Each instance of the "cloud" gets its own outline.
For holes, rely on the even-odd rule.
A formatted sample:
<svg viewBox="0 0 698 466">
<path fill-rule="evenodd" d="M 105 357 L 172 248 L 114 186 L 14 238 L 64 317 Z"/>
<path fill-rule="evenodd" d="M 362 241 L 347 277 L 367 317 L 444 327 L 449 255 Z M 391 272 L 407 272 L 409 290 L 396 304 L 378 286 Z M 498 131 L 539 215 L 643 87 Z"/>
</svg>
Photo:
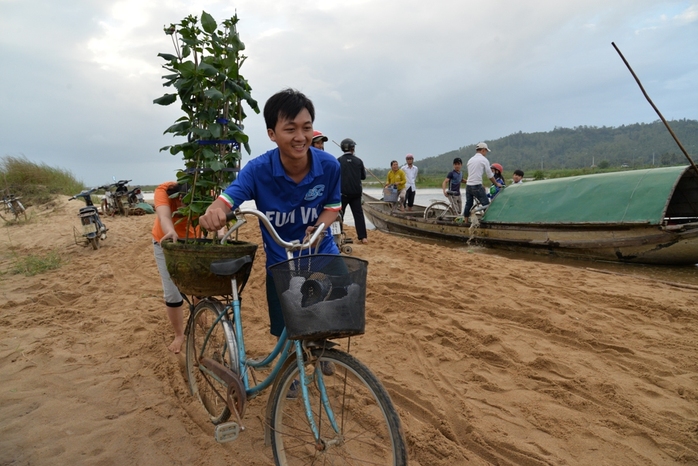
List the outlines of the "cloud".
<svg viewBox="0 0 698 466">
<path fill-rule="evenodd" d="M 89 184 L 98 184 L 115 176 L 150 185 L 173 177 L 180 161 L 157 149 L 174 141 L 161 133 L 180 115 L 177 106 L 154 106 L 151 101 L 163 94 L 160 52 L 172 53 L 172 45 L 162 27 L 205 10 L 220 21 L 238 12 L 240 33 L 249 57 L 242 70 L 261 106 L 272 93 L 286 87 L 298 88 L 312 97 L 317 109 L 316 127 L 337 141 L 349 136 L 357 141 L 357 153 L 369 167 L 381 167 L 411 151 L 418 160 L 486 139 L 494 139 L 518 131 L 546 131 L 558 126 L 609 126 L 657 119 L 610 44 L 615 40 L 661 109 L 676 118 L 698 118 L 697 61 L 693 45 L 698 41 L 696 1 L 592 0 L 572 4 L 551 0 L 475 2 L 397 0 L 299 1 L 244 0 L 233 3 L 221 1 L 151 0 L 45 2 L 0 0 L 0 57 L 10 71 L 0 75 L 0 126 L 4 129 L 0 144 L 0 155 L 18 155 L 71 170 Z M 272 147 L 261 116 L 250 112 L 245 124 L 255 156 Z M 332 143 L 326 147 L 337 156 L 340 152 Z"/>
</svg>

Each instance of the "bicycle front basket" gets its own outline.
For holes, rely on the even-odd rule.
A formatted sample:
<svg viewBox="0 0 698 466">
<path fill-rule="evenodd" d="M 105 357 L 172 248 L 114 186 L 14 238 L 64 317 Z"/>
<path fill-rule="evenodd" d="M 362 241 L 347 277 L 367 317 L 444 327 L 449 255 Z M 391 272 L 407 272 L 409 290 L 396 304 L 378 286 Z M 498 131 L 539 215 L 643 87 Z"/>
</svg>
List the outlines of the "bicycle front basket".
<svg viewBox="0 0 698 466">
<path fill-rule="evenodd" d="M 312 340 L 339 338 L 363 334 L 365 330 L 365 307 L 367 268 L 368 262 L 354 257 L 335 255 L 317 254 L 303 256 L 276 264 L 269 268 L 280 301 L 288 337 L 295 340 Z"/>
</svg>

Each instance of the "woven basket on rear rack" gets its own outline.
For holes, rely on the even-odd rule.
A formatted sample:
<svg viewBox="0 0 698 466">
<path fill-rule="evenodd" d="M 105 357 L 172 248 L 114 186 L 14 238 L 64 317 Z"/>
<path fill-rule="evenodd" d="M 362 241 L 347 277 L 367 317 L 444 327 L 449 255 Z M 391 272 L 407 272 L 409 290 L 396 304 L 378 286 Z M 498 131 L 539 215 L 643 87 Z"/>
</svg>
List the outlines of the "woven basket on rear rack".
<svg viewBox="0 0 698 466">
<path fill-rule="evenodd" d="M 317 254 L 303 256 L 276 264 L 269 268 L 280 300 L 288 337 L 295 340 L 311 340 L 339 338 L 362 334 L 365 330 L 365 305 L 367 268 L 368 262 L 353 257 L 336 255 Z"/>
<path fill-rule="evenodd" d="M 218 296 L 232 294 L 230 277 L 219 277 L 210 272 L 210 265 L 214 261 L 239 258 L 247 255 L 254 259 L 258 244 L 240 241 L 235 241 L 223 244 L 207 239 L 198 239 L 187 242 L 180 240 L 176 243 L 170 241 L 162 242 L 162 246 L 168 272 L 181 293 L 198 296 Z M 238 291 L 242 291 L 251 271 L 252 266 L 251 262 L 237 273 Z"/>
</svg>

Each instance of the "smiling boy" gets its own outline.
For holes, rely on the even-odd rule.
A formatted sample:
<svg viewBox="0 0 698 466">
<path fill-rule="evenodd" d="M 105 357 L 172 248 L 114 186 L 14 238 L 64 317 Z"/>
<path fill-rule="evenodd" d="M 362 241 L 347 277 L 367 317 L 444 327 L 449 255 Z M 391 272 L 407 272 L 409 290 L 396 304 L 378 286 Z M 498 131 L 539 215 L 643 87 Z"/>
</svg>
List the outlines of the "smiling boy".
<svg viewBox="0 0 698 466">
<path fill-rule="evenodd" d="M 311 146 L 315 113 L 313 104 L 303 93 L 287 88 L 270 97 L 263 110 L 269 138 L 276 143 L 277 148 L 251 160 L 243 167 L 235 181 L 212 204 L 198 222 L 209 231 L 216 231 L 226 224 L 225 215 L 248 200 L 254 200 L 257 209 L 266 214 L 282 239 L 286 241 L 301 240 L 314 231 L 316 225 L 324 223 L 328 228 L 336 218 L 341 206 L 340 183 L 340 165 L 332 155 Z M 271 328 L 269 332 L 278 337 L 284 328 L 281 308 L 272 277 L 267 272 L 266 283 Z M 266 267 L 287 260 L 286 250 L 277 245 L 266 228 L 260 228 L 267 258 Z M 340 254 L 332 235 L 327 233 L 320 242 L 318 252 L 322 254 Z"/>
</svg>

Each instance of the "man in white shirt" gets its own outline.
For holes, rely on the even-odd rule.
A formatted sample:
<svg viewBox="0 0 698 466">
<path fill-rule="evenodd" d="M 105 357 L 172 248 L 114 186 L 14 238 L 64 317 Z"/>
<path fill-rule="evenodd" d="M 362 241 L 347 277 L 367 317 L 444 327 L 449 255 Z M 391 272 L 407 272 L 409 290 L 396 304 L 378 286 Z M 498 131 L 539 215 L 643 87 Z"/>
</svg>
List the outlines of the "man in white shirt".
<svg viewBox="0 0 698 466">
<path fill-rule="evenodd" d="M 469 222 L 470 212 L 474 202 L 474 198 L 477 198 L 483 206 L 487 206 L 490 201 L 487 196 L 486 191 L 482 184 L 483 180 L 483 173 L 495 185 L 500 188 L 502 185 L 496 181 L 488 160 L 485 155 L 490 151 L 486 143 L 481 142 L 476 145 L 476 154 L 467 161 L 467 179 L 465 192 L 466 196 L 466 204 L 463 213 L 467 223 Z"/>
<path fill-rule="evenodd" d="M 414 158 L 412 154 L 406 154 L 406 164 L 401 168 L 406 175 L 407 185 L 406 183 L 407 188 L 405 202 L 408 211 L 412 211 L 416 192 L 416 182 L 418 174 L 418 167 L 413 164 Z"/>
</svg>

